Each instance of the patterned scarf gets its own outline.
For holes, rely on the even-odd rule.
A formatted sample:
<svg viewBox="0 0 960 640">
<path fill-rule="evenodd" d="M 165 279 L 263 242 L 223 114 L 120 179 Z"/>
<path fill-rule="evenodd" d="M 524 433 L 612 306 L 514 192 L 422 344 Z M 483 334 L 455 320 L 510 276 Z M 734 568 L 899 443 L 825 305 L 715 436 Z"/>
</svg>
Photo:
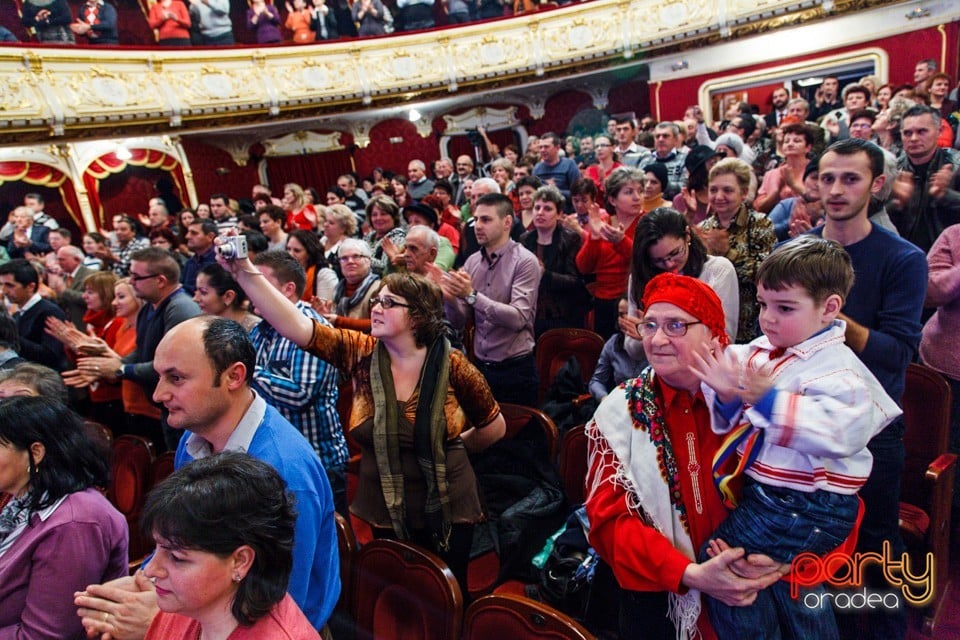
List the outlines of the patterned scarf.
<svg viewBox="0 0 960 640">
<path fill-rule="evenodd" d="M 357 288 L 353 295 L 348 298 L 345 296 L 346 288 L 346 280 L 341 278 L 336 287 L 334 295 L 334 299 L 338 301 L 336 305 L 336 311 L 338 315 L 347 316 L 350 311 L 363 301 L 366 294 L 370 288 L 379 278 L 371 270 Z"/>
<path fill-rule="evenodd" d="M 647 367 L 637 379 L 627 381 L 624 389 L 630 418 L 630 428 L 623 424 L 622 404 L 606 401 L 601 404 L 594 418 L 597 429 L 602 437 L 595 447 L 598 451 L 608 446 L 619 462 L 613 481 L 625 489 L 628 511 L 659 532 L 679 551 L 688 558 L 695 561 L 696 553 L 690 536 L 686 510 L 681 498 L 678 466 L 661 409 L 657 403 L 653 368 Z M 697 623 L 701 610 L 700 591 L 691 588 L 684 594 L 670 593 L 668 597 L 668 616 L 674 623 L 679 639 L 692 639 L 698 634 Z M 595 461 L 591 458 L 589 466 L 593 467 Z"/>
<path fill-rule="evenodd" d="M 450 345 L 444 337 L 439 337 L 429 348 L 421 373 L 418 402 L 414 427 L 414 449 L 427 489 L 425 511 L 427 527 L 438 550 L 448 551 L 451 528 L 450 501 L 445 466 L 447 429 L 444 406 L 449 384 L 450 362 Z M 373 440 L 375 457 L 380 477 L 381 487 L 394 532 L 402 541 L 409 538 L 407 523 L 403 473 L 400 458 L 399 435 L 400 421 L 389 355 L 382 343 L 378 341 L 371 360 L 370 381 L 374 404 Z"/>
</svg>

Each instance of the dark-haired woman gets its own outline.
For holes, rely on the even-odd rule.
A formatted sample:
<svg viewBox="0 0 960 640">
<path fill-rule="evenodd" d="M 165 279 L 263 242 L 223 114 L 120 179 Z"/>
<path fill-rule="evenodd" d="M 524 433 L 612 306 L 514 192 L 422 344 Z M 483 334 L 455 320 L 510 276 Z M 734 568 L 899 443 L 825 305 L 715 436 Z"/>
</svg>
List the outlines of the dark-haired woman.
<svg viewBox="0 0 960 640">
<path fill-rule="evenodd" d="M 409 540 L 441 555 L 464 588 L 473 526 L 483 518 L 477 482 L 466 452 L 480 451 L 503 437 L 505 422 L 484 378 L 461 352 L 452 349 L 444 336 L 442 292 L 437 285 L 419 276 L 398 273 L 386 275 L 376 297 L 371 299 L 371 336 L 353 331 L 331 329 L 304 316 L 261 276 L 253 264 L 246 260 L 223 263 L 232 270 L 256 307 L 277 331 L 306 350 L 331 363 L 352 380 L 354 396 L 348 428 L 361 447 L 359 483 L 350 511 L 372 525 L 377 536 Z"/>
<path fill-rule="evenodd" d="M 339 279 L 336 274 L 329 266 L 323 248 L 317 235 L 312 232 L 301 229 L 295 229 L 289 233 L 286 244 L 286 251 L 303 266 L 306 274 L 306 284 L 301 300 L 309 304 L 315 297 L 321 299 L 332 300 Z"/>
<path fill-rule="evenodd" d="M 0 402 L 0 495 L 12 496 L 0 510 L 0 638 L 83 638 L 83 629 L 72 602 L 73 593 L 89 585 L 127 575 L 128 535 L 125 518 L 109 503 L 98 488 L 107 486 L 109 473 L 107 452 L 87 435 L 82 420 L 62 403 L 44 397 L 15 397 Z"/>
<path fill-rule="evenodd" d="M 560 223 L 562 218 L 563 196 L 554 186 L 543 186 L 533 194 L 533 230 L 525 232 L 520 238 L 520 243 L 537 256 L 542 268 L 534 327 L 537 338 L 551 328 L 582 327 L 589 304 L 589 295 L 576 264 L 576 257 L 583 241 L 578 234 L 563 227 Z"/>
<path fill-rule="evenodd" d="M 194 299 L 202 313 L 234 320 L 249 331 L 260 322 L 260 318 L 249 311 L 246 304 L 246 296 L 241 288 L 228 271 L 218 264 L 214 263 L 203 267 L 198 274 Z"/>
<path fill-rule="evenodd" d="M 638 223 L 634 240 L 634 250 L 628 287 L 628 312 L 619 325 L 626 335 L 625 350 L 633 357 L 639 360 L 644 357 L 641 337 L 636 328 L 642 314 L 641 298 L 647 283 L 658 274 L 666 272 L 697 278 L 710 286 L 720 299 L 724 310 L 726 331 L 731 340 L 737 335 L 739 308 L 739 289 L 736 272 L 731 262 L 725 257 L 708 255 L 704 245 L 684 215 L 671 208 L 660 208 L 649 213 Z"/>
<path fill-rule="evenodd" d="M 399 206 L 389 196 L 376 196 L 371 198 L 366 207 L 366 219 L 373 230 L 363 238 L 370 245 L 372 250 L 371 269 L 374 274 L 381 276 L 394 270 L 391 256 L 396 257 L 404 243 L 406 232 L 402 225 Z"/>
<path fill-rule="evenodd" d="M 268 639 L 315 640 L 320 636 L 286 591 L 293 563 L 295 516 L 293 500 L 280 476 L 271 466 L 244 453 L 228 452 L 194 461 L 175 472 L 150 493 L 142 515 L 142 530 L 155 539 L 156 551 L 143 572 L 155 586 L 160 612 L 154 617 L 145 640 L 222 640 Z"/>
</svg>

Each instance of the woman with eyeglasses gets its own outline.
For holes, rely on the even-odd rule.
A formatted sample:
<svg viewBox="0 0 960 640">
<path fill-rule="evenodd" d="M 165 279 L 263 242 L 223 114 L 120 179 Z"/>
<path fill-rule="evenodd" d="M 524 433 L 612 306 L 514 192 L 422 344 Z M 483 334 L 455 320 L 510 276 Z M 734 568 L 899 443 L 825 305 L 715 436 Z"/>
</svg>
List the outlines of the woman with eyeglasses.
<svg viewBox="0 0 960 640">
<path fill-rule="evenodd" d="M 647 282 L 640 305 L 644 311 L 638 327 L 649 366 L 636 378 L 610 391 L 586 427 L 589 439 L 586 512 L 591 526 L 588 539 L 603 562 L 595 575 L 594 592 L 611 573 L 617 585 L 602 595 L 619 604 L 620 639 L 662 640 L 694 637 L 717 638 L 700 601 L 703 593 L 733 606 L 749 604 L 761 590 L 779 580 L 788 568 L 754 554 L 747 561 L 744 549 L 715 548 L 716 556 L 699 564 L 696 554 L 728 513 L 713 482 L 712 462 L 725 437 L 710 431 L 710 409 L 704 401 L 699 378 L 690 370 L 695 354 L 721 349 L 728 343 L 722 303 L 710 287 L 696 278 L 664 272 Z"/>
<path fill-rule="evenodd" d="M 324 315 L 335 327 L 370 332 L 370 301 L 377 289 L 380 279 L 372 270 L 372 247 L 363 240 L 350 238 L 342 241 L 337 259 L 343 276 L 335 288 L 332 300 L 322 300 L 318 298 L 314 308 Z"/>
<path fill-rule="evenodd" d="M 474 525 L 483 519 L 477 482 L 467 454 L 481 450 L 503 437 L 506 424 L 484 378 L 461 352 L 452 349 L 444 334 L 442 291 L 435 283 L 416 275 L 398 273 L 386 275 L 370 309 L 371 333 L 332 329 L 304 316 L 272 287 L 249 260 L 218 260 L 232 271 L 266 321 L 282 335 L 306 350 L 330 363 L 352 380 L 354 395 L 348 429 L 361 448 L 359 483 L 350 511 L 372 525 L 376 536 L 407 540 L 436 553 L 447 562 L 466 594 L 466 572 Z M 340 255 L 353 252 L 346 245 Z"/>
<path fill-rule="evenodd" d="M 739 311 L 739 289 L 736 272 L 732 263 L 726 257 L 709 255 L 704 245 L 684 215 L 674 209 L 663 207 L 650 212 L 638 223 L 634 240 L 630 277 L 628 283 L 628 313 L 620 318 L 620 328 L 625 334 L 625 350 L 633 357 L 639 360 L 644 359 L 642 340 L 637 328 L 640 320 L 643 292 L 648 282 L 661 273 L 673 273 L 697 278 L 707 284 L 719 297 L 723 306 L 727 334 L 731 339 L 737 335 Z"/>
</svg>

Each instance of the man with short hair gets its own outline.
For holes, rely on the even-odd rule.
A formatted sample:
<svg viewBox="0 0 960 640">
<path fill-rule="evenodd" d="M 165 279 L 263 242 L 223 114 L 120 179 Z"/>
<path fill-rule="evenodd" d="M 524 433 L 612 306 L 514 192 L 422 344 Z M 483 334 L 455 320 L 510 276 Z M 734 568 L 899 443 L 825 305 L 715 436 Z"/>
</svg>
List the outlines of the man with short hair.
<svg viewBox="0 0 960 640">
<path fill-rule="evenodd" d="M 479 178 L 472 183 L 470 199 L 470 219 L 462 226 L 460 243 L 455 264 L 458 268 L 463 266 L 468 257 L 480 250 L 475 231 L 475 221 L 472 217 L 480 197 L 490 194 L 501 194 L 500 186 L 491 178 Z"/>
<path fill-rule="evenodd" d="M 654 152 L 641 165 L 641 170 L 650 164 L 659 163 L 666 167 L 668 175 L 668 184 L 663 185 L 664 198 L 670 200 L 679 193 L 684 184 L 684 162 L 688 152 L 682 149 L 678 150 L 678 143 L 680 139 L 679 127 L 674 122 L 660 122 L 654 128 Z"/>
<path fill-rule="evenodd" d="M 559 156 L 564 144 L 563 140 L 557 134 L 550 132 L 540 137 L 539 150 L 540 160 L 534 168 L 533 174 L 545 184 L 549 184 L 555 186 L 565 198 L 564 211 L 572 212 L 572 206 L 569 201 L 570 195 L 570 186 L 580 178 L 580 172 L 576 164 L 572 159 Z"/>
<path fill-rule="evenodd" d="M 274 467 L 294 498 L 297 515 L 294 533 L 292 570 L 286 590 L 316 629 L 324 629 L 341 593 L 339 554 L 332 496 L 322 463 L 306 439 L 253 389 L 256 354 L 248 334 L 237 322 L 212 316 L 205 316 L 187 321 L 170 330 L 157 347 L 154 363 L 159 380 L 152 398 L 166 408 L 171 422 L 183 435 L 178 444 L 174 464 L 177 470 L 192 461 L 227 451 L 242 451 Z M 102 585 L 92 585 L 74 599 L 86 630 L 98 636 L 108 633 L 115 638 L 143 638 L 158 610 L 156 588 L 139 574 L 135 577 L 121 578 Z"/>
<path fill-rule="evenodd" d="M 24 205 L 32 209 L 34 213 L 34 222 L 45 226 L 52 230 L 60 228 L 59 223 L 51 216 L 44 212 L 45 204 L 43 196 L 39 193 L 30 192 L 24 196 Z"/>
<path fill-rule="evenodd" d="M 650 153 L 646 148 L 642 147 L 635 142 L 637 131 L 634 121 L 631 117 L 623 116 L 615 118 L 615 136 L 617 144 L 614 150 L 619 156 L 621 163 L 627 166 L 636 167 L 648 160 Z"/>
<path fill-rule="evenodd" d="M 36 223 L 33 210 L 26 206 L 19 206 L 14 209 L 10 216 L 13 229 L 7 240 L 7 251 L 10 258 L 28 258 L 39 257 L 51 250 L 48 240 L 50 229 L 44 225 Z"/>
<path fill-rule="evenodd" d="M 337 180 L 337 186 L 344 192 L 344 203 L 353 211 L 361 215 L 365 215 L 365 208 L 368 198 L 366 194 L 357 188 L 356 180 L 352 174 L 341 174 Z"/>
<path fill-rule="evenodd" d="M 253 328 L 250 334 L 256 353 L 256 364 L 252 384 L 253 388 L 306 438 L 322 462 L 332 491 L 336 510 L 348 518 L 346 488 L 346 466 L 349 455 L 337 408 L 338 390 L 338 371 L 327 362 L 305 351 L 279 333 L 264 320 Z M 253 262 L 271 285 L 295 305 L 302 314 L 326 326 L 331 325 L 309 305 L 300 300 L 306 285 L 306 275 L 300 263 L 284 251 L 271 251 L 257 255 Z"/>
<path fill-rule="evenodd" d="M 804 122 L 809 121 L 810 109 L 809 102 L 802 98 L 793 98 L 788 102 L 787 109 L 787 115 L 799 119 L 800 122 Z"/>
<path fill-rule="evenodd" d="M 848 118 L 849 122 L 848 128 L 849 132 L 849 137 L 867 140 L 873 140 L 872 126 L 876 118 L 876 113 L 871 109 L 861 109 L 850 113 Z"/>
<path fill-rule="evenodd" d="M 456 160 L 456 173 L 454 178 L 449 181 L 453 189 L 453 202 L 458 206 L 462 206 L 467 199 L 464 189 L 464 184 L 467 179 L 476 179 L 477 177 L 474 171 L 474 161 L 469 155 L 460 155 Z"/>
<path fill-rule="evenodd" d="M 533 165 L 526 160 L 522 159 L 515 163 L 513 181 L 515 182 L 524 177 L 531 176 L 533 175 Z"/>
<path fill-rule="evenodd" d="M 283 227 L 286 221 L 286 212 L 280 207 L 272 205 L 267 205 L 258 212 L 260 226 L 260 230 L 266 237 L 268 241 L 268 251 L 285 251 L 288 234 L 284 231 Z"/>
<path fill-rule="evenodd" d="M 588 166 L 596 163 L 596 158 L 594 150 L 594 144 L 592 136 L 582 136 L 579 141 L 579 153 L 574 159 L 578 166 L 581 170 Z"/>
<path fill-rule="evenodd" d="M 935 59 L 927 59 L 916 62 L 913 78 L 914 86 L 915 91 L 923 91 L 927 89 L 927 81 L 937 72 L 938 64 Z"/>
<path fill-rule="evenodd" d="M 8 301 L 17 305 L 18 309 L 13 315 L 20 338 L 20 357 L 62 372 L 68 366 L 63 346 L 57 338 L 46 333 L 46 321 L 50 316 L 64 321 L 66 317 L 62 309 L 55 304 L 39 296 L 39 276 L 31 264 L 25 259 L 14 259 L 0 266 L 0 286 Z"/>
<path fill-rule="evenodd" d="M 405 240 L 405 248 L 403 254 L 407 272 L 425 276 L 428 275 L 427 264 L 435 264 L 439 251 L 440 237 L 435 230 L 423 224 L 409 226 Z"/>
<path fill-rule="evenodd" d="M 538 381 L 533 352 L 535 343 L 533 328 L 542 269 L 536 256 L 509 237 L 514 216 L 512 201 L 501 193 L 483 195 L 477 201 L 474 217 L 476 237 L 481 247 L 480 251 L 468 257 L 462 269 L 449 272 L 438 278 L 443 291 L 446 317 L 454 327 L 462 329 L 470 317 L 475 327 L 474 342 L 475 365 L 487 379 L 494 397 L 500 402 L 536 406 Z"/>
<path fill-rule="evenodd" d="M 95 271 L 84 266 L 83 261 L 85 256 L 81 248 L 70 245 L 66 245 L 57 250 L 56 256 L 62 275 L 48 277 L 48 285 L 57 295 L 57 302 L 77 329 L 86 332 L 86 324 L 84 318 L 87 308 L 82 296 L 84 291 L 83 281 Z"/>
<path fill-rule="evenodd" d="M 172 226 L 169 212 L 166 204 L 160 197 L 154 197 L 149 200 L 147 213 L 149 224 L 149 231 L 151 232 L 158 229 L 169 228 Z"/>
<path fill-rule="evenodd" d="M 451 179 L 454 174 L 454 162 L 451 158 L 444 156 L 437 160 L 434 164 L 434 175 L 437 180 L 444 179 L 452 180 Z"/>
<path fill-rule="evenodd" d="M 138 235 L 136 222 L 128 216 L 122 215 L 114 218 L 114 233 L 116 241 L 106 252 L 96 254 L 118 277 L 128 277 L 131 257 L 134 252 L 149 247 L 149 240 L 145 237 Z"/>
<path fill-rule="evenodd" d="M 941 121 L 940 112 L 925 105 L 916 105 L 907 110 L 901 121 L 900 132 L 904 151 L 897 161 L 900 172 L 893 189 L 893 200 L 886 209 L 901 236 L 927 253 L 944 228 L 960 222 L 960 175 L 956 172 L 960 164 L 960 154 L 952 149 L 939 148 L 937 142 Z"/>
<path fill-rule="evenodd" d="M 189 224 L 185 234 L 187 247 L 193 254 L 184 264 L 180 280 L 185 292 L 192 297 L 195 291 L 197 277 L 200 271 L 207 265 L 215 262 L 216 256 L 214 241 L 217 236 L 217 224 L 208 219 L 197 219 Z"/>
<path fill-rule="evenodd" d="M 772 111 L 764 116 L 768 130 L 779 126 L 783 118 L 787 116 L 788 112 L 787 110 L 790 97 L 789 93 L 785 87 L 778 87 L 772 91 L 771 99 L 772 107 Z"/>
<path fill-rule="evenodd" d="M 408 165 L 408 177 L 407 192 L 413 200 L 419 200 L 432 192 L 434 186 L 434 182 L 426 177 L 426 166 L 422 160 L 416 159 L 410 161 Z"/>
<path fill-rule="evenodd" d="M 833 111 L 841 109 L 843 105 L 840 99 L 839 93 L 840 89 L 839 82 L 839 78 L 835 76 L 829 75 L 824 77 L 821 86 L 817 91 L 816 96 L 816 106 L 810 116 L 811 120 L 817 121 L 824 115 Z"/>
<path fill-rule="evenodd" d="M 238 223 L 238 219 L 233 213 L 229 206 L 229 197 L 222 193 L 217 193 L 210 196 L 209 204 L 210 204 L 211 215 L 216 223 L 218 228 L 218 234 L 222 235 L 236 228 Z"/>
<path fill-rule="evenodd" d="M 135 295 L 145 302 L 138 314 L 136 328 L 136 345 L 134 351 L 121 359 L 121 366 L 114 371 L 100 371 L 100 375 L 108 380 L 121 379 L 130 380 L 142 386 L 147 397 L 151 397 L 158 383 L 158 375 L 153 366 L 154 353 L 160 341 L 173 327 L 190 318 L 200 315 L 200 309 L 180 284 L 180 267 L 169 251 L 157 248 L 146 248 L 132 254 L 129 273 L 130 283 Z M 162 440 L 156 443 L 161 449 L 175 448 L 180 437 L 179 431 L 173 431 L 168 424 L 164 415 L 161 422 Z"/>
<path fill-rule="evenodd" d="M 48 240 L 52 251 L 58 251 L 61 247 L 71 245 L 72 238 L 72 234 L 69 229 L 61 227 L 56 229 L 51 230 L 48 236 Z"/>
<path fill-rule="evenodd" d="M 819 192 L 824 206 L 825 224 L 810 232 L 841 243 L 851 258 L 857 277 L 843 307 L 840 318 L 846 322 L 845 341 L 876 377 L 890 397 L 898 399 L 903 395 L 906 368 L 916 355 L 921 329 L 920 316 L 926 292 L 927 266 L 924 254 L 913 245 L 871 222 L 868 217 L 871 198 L 881 190 L 885 181 L 883 151 L 873 143 L 857 139 L 848 139 L 831 145 L 819 159 Z M 869 441 L 868 447 L 874 459 L 869 479 L 859 492 L 865 507 L 865 516 L 859 531 L 858 552 L 880 553 L 885 542 L 892 546 L 891 557 L 900 558 L 904 549 L 898 526 L 900 482 L 904 461 L 902 417 L 898 419 Z M 859 633 L 842 633 L 840 637 L 888 639 L 903 638 L 906 630 L 905 610 L 871 612 L 860 621 L 868 626 Z M 872 576 L 869 586 L 890 588 L 880 576 Z M 839 615 L 841 629 L 856 622 Z"/>
</svg>

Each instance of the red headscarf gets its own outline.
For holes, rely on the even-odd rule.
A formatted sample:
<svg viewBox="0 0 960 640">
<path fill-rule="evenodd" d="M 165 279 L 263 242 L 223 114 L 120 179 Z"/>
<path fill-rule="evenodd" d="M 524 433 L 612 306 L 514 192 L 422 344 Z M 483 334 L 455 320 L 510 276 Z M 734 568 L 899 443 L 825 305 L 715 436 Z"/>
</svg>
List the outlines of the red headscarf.
<svg viewBox="0 0 960 640">
<path fill-rule="evenodd" d="M 661 273 L 650 280 L 645 288 L 642 303 L 645 309 L 657 302 L 669 303 L 692 315 L 709 328 L 724 347 L 730 342 L 726 333 L 724 313 L 720 299 L 710 286 L 695 278 L 671 273 Z"/>
</svg>

